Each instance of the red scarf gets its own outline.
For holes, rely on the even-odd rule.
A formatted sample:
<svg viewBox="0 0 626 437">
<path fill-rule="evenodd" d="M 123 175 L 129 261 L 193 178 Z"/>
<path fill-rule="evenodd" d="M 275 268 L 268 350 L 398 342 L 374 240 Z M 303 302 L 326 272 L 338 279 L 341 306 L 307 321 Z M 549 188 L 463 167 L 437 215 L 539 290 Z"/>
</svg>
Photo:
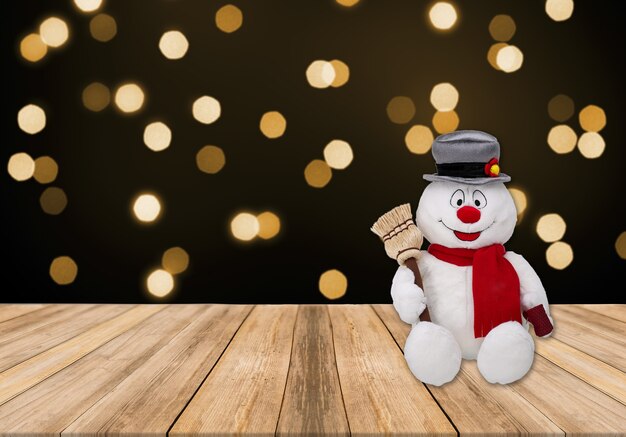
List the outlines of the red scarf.
<svg viewBox="0 0 626 437">
<path fill-rule="evenodd" d="M 427 250 L 430 254 L 443 261 L 459 266 L 473 266 L 473 277 L 472 288 L 474 304 L 474 338 L 485 337 L 491 329 L 504 322 L 511 321 L 517 321 L 521 324 L 520 285 L 518 275 L 509 261 L 504 257 L 505 249 L 502 244 L 495 244 L 478 249 L 450 248 L 436 244 L 431 244 Z"/>
</svg>

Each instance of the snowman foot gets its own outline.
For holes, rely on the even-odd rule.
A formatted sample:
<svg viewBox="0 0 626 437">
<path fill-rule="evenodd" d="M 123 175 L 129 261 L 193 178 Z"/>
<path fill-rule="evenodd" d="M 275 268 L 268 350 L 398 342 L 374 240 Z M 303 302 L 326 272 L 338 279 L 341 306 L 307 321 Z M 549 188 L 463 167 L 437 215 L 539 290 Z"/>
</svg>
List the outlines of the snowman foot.
<svg viewBox="0 0 626 437">
<path fill-rule="evenodd" d="M 408 366 L 416 378 L 425 383 L 440 386 L 454 379 L 460 368 L 461 362 L 461 349 L 450 331 L 442 326 L 429 322 L 418 322 L 412 329 L 407 338 L 404 348 L 404 353 Z"/>
<path fill-rule="evenodd" d="M 492 329 L 485 338 L 480 348 L 477 358 L 477 365 L 480 372 L 488 382 L 493 383 L 507 384 L 520 379 L 528 372 L 532 365 L 534 356 L 534 342 L 528 331 L 517 322 L 512 321 L 503 323 Z"/>
</svg>

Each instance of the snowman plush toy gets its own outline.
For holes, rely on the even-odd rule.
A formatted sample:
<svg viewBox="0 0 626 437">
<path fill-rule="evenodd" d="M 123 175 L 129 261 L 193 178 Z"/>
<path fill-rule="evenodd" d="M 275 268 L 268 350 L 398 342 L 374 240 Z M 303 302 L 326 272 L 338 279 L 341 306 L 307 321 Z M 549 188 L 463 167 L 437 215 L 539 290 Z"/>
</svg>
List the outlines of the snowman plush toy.
<svg viewBox="0 0 626 437">
<path fill-rule="evenodd" d="M 513 200 L 504 183 L 510 181 L 510 176 L 500 172 L 500 146 L 496 138 L 484 132 L 465 130 L 438 136 L 431 147 L 438 172 L 423 176 L 430 183 L 423 192 L 416 213 L 416 224 L 430 244 L 427 251 L 422 251 L 417 263 L 423 280 L 423 289 L 414 283 L 414 274 L 406 266 L 400 266 L 394 277 L 391 290 L 394 306 L 403 321 L 413 325 L 405 343 L 404 353 L 409 367 L 415 376 L 423 382 L 439 386 L 453 380 L 460 368 L 462 359 L 477 360 L 477 367 L 484 378 L 491 383 L 507 384 L 522 378 L 531 368 L 534 355 L 534 342 L 528 331 L 530 321 L 537 337 L 548 337 L 553 329 L 546 293 L 536 272 L 521 255 L 505 250 L 504 245 L 512 235 L 517 221 L 517 213 Z M 428 305 L 431 321 L 419 321 L 419 316 Z"/>
</svg>

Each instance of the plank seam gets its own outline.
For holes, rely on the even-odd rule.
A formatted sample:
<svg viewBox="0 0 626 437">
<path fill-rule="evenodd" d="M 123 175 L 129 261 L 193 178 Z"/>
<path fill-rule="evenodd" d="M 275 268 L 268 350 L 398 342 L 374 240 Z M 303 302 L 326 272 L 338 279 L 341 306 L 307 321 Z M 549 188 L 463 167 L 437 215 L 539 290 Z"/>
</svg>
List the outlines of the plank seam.
<svg viewBox="0 0 626 437">
<path fill-rule="evenodd" d="M 32 314 L 47 308 L 51 305 L 49 304 L 43 304 L 46 305 L 46 306 L 30 311 L 24 313 L 10 318 L 1 320 L 0 323 L 2 323 L 16 319 L 23 316 Z"/>
<path fill-rule="evenodd" d="M 278 436 L 278 427 L 280 423 L 280 419 L 282 414 L 287 385 L 289 380 L 289 376 L 291 368 L 291 363 L 293 356 L 293 349 L 294 345 L 295 331 L 300 314 L 300 310 L 301 306 L 299 304 L 298 306 L 292 330 L 292 338 L 290 350 L 290 354 L 287 374 L 285 378 L 285 386 L 283 390 L 283 394 L 281 398 L 281 402 L 277 419 L 276 428 L 275 426 L 274 436 Z"/>
<path fill-rule="evenodd" d="M 581 309 L 581 310 L 585 310 L 602 316 L 619 322 L 626 323 L 622 320 L 612 316 L 612 315 L 601 312 L 599 310 L 593 309 L 587 306 L 580 306 L 583 305 L 594 305 L 592 304 L 573 304 L 573 306 L 574 306 Z M 607 304 L 610 305 L 624 305 L 622 304 Z"/>
<path fill-rule="evenodd" d="M 335 361 L 335 370 L 337 374 L 337 379 L 339 383 L 339 387 L 346 420 L 348 427 L 349 436 L 352 436 L 352 431 L 350 425 L 349 419 L 347 413 L 341 380 L 340 376 L 338 372 L 337 358 L 335 346 L 334 333 L 334 327 L 332 323 L 332 319 L 330 315 L 329 305 L 325 305 L 326 310 L 329 322 L 331 326 L 331 339 L 333 350 L 333 354 L 335 358 L 334 363 Z"/>
</svg>

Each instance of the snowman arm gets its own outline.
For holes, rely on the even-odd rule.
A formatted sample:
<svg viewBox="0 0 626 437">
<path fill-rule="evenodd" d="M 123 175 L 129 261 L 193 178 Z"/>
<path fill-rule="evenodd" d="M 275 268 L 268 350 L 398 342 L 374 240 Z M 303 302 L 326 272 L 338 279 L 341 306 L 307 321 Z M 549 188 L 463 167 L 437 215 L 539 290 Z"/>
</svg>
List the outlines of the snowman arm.
<svg viewBox="0 0 626 437">
<path fill-rule="evenodd" d="M 412 271 L 407 266 L 400 265 L 393 279 L 391 289 L 391 293 L 393 305 L 401 319 L 406 323 L 413 324 L 419 321 L 419 317 L 426 307 L 426 299 L 422 289 L 415 284 L 415 277 Z"/>
</svg>

